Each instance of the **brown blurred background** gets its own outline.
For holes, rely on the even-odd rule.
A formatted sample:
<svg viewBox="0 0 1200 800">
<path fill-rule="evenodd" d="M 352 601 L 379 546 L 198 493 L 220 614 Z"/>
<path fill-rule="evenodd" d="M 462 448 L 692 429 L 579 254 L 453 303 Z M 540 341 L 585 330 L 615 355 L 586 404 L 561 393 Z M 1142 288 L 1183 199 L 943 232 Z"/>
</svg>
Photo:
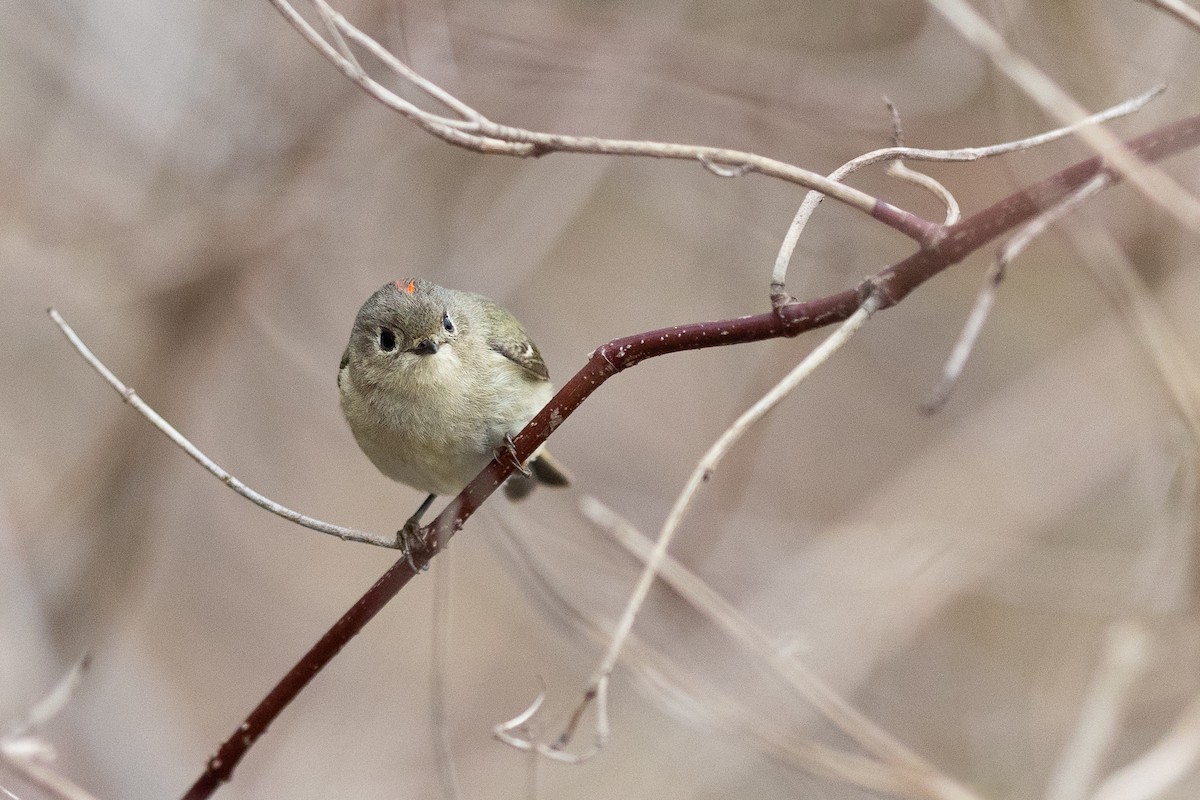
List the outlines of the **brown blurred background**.
<svg viewBox="0 0 1200 800">
<path fill-rule="evenodd" d="M 44 314 L 55 305 L 116 373 L 217 461 L 267 495 L 319 518 L 391 532 L 421 498 L 380 476 L 357 449 L 338 411 L 333 374 L 357 307 L 382 282 L 410 274 L 494 296 L 524 320 L 560 383 L 603 341 L 649 328 L 764 311 L 771 261 L 803 193 L 759 176 L 724 181 L 691 164 L 559 155 L 528 161 L 476 155 L 439 143 L 366 97 L 307 46 L 266 2 L 33 2 L 13 4 L 0 31 L 0 184 L 0 667 L 0 721 L 18 718 L 86 649 L 95 661 L 76 697 L 44 733 L 61 751 L 55 767 L 102 798 L 179 796 L 223 737 L 396 556 L 305 531 L 256 509 L 209 477 L 131 410 L 82 363 Z M 741 443 L 704 490 L 671 552 L 882 726 L 945 772 L 990 798 L 1042 796 L 1074 731 L 1112 624 L 1133 619 L 1151 644 L 1102 773 L 1129 761 L 1162 736 L 1200 683 L 1194 602 L 1195 448 L 1132 328 L 1098 287 L 1078 245 L 1112 236 L 1194 358 L 1199 356 L 1197 240 L 1128 186 L 1107 193 L 1017 261 L 956 393 L 940 416 L 919 415 L 978 290 L 991 247 L 887 312 Z M 731 146 L 824 171 L 890 140 L 884 93 L 901 108 L 910 145 L 948 147 L 994 143 L 1055 127 L 930 10 L 915 2 L 385 2 L 339 3 L 338 8 L 432 79 L 500 122 L 542 130 Z M 548 686 L 547 736 L 582 691 L 603 647 L 580 621 L 612 619 L 632 585 L 637 564 L 577 512 L 577 500 L 593 494 L 652 536 L 706 445 L 819 340 L 818 336 L 648 361 L 607 384 L 557 432 L 551 445 L 578 478 L 575 487 L 476 517 L 451 548 L 446 724 L 463 797 L 528 797 L 529 760 L 490 736 Z M 752 734 L 721 725 L 717 693 L 797 737 L 849 745 L 671 592 L 660 590 L 637 627 L 644 645 L 678 666 L 680 675 L 619 672 L 611 690 L 611 746 L 584 767 L 542 766 L 541 797 L 862 797 L 845 781 L 813 778 L 765 752 Z M 439 794 L 430 701 L 432 578 L 423 575 L 356 639 L 254 748 L 220 798 L 389 798 Z M 1137 1 L 1104 2 L 983 2 L 980 10 L 1081 102 L 1097 111 L 1166 80 L 1167 95 L 1113 130 L 1129 136 L 1197 111 L 1200 39 Z M 788 287 L 803 298 L 843 289 L 910 252 L 908 240 L 826 202 L 801 242 Z M 970 213 L 1089 152 L 1073 140 L 994 162 L 931 167 Z M 941 211 L 927 195 L 870 171 L 854 183 L 934 219 Z M 1192 152 L 1165 169 L 1195 191 L 1200 161 Z M 1195 776 L 1165 796 L 1196 797 Z"/>
</svg>

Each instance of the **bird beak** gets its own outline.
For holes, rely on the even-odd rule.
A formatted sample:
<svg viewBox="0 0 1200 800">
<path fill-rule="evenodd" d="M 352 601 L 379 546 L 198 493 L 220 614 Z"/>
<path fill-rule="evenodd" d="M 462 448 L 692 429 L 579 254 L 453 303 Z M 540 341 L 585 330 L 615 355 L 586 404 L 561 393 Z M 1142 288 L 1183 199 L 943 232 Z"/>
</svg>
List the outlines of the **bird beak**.
<svg viewBox="0 0 1200 800">
<path fill-rule="evenodd" d="M 412 352 L 421 355 L 431 355 L 438 353 L 439 345 L 434 339 L 422 339 L 412 348 Z"/>
</svg>

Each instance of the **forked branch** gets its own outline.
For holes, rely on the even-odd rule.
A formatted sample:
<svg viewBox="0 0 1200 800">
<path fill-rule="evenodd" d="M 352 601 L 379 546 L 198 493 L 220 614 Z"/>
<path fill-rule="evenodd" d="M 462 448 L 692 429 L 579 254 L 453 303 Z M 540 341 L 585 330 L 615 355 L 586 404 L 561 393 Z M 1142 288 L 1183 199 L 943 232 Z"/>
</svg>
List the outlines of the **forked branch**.
<svg viewBox="0 0 1200 800">
<path fill-rule="evenodd" d="M 970 151 L 930 151 L 898 146 L 857 158 L 829 177 L 751 152 L 697 145 L 556 134 L 499 125 L 415 71 L 329 6 L 327 0 L 311 0 L 325 34 L 299 14 L 289 0 L 269 0 L 314 48 L 371 96 L 446 142 L 482 153 L 532 158 L 554 152 L 691 160 L 721 178 L 757 173 L 806 187 L 813 192 L 802 207 L 782 247 L 774 270 L 775 307 L 762 313 L 719 321 L 690 323 L 616 339 L 594 350 L 587 362 L 515 439 L 513 457 L 491 462 L 423 532 L 426 549 L 398 560 L 280 681 L 214 755 L 186 798 L 206 798 L 229 777 L 249 748 L 308 683 L 461 528 L 485 499 L 608 378 L 649 358 L 689 350 L 793 336 L 832 324 L 845 323 L 836 341 L 876 311 L 891 308 L 928 279 L 996 239 L 1055 209 L 1072 207 L 1077 200 L 1127 178 L 1144 190 L 1166 187 L 1164 196 L 1177 199 L 1170 211 L 1192 226 L 1200 219 L 1193 199 L 1160 174 L 1142 168 L 1200 144 L 1200 116 L 1188 118 L 1122 144 L 1090 125 L 1140 108 L 1156 91 L 1089 118 L 1073 106 L 1067 127 L 1029 140 Z M 1076 164 L 965 219 L 955 221 L 954 198 L 926 180 L 922 183 L 943 197 L 948 209 L 946 224 L 931 222 L 840 182 L 861 165 L 891 160 L 968 160 L 1011 151 L 1078 130 L 1102 155 Z M 828 195 L 903 233 L 918 244 L 917 251 L 854 288 L 814 300 L 795 302 L 783 292 L 784 275 L 801 229 L 821 197 Z M 71 342 L 126 400 L 215 476 L 266 509 L 314 529 L 356 540 L 394 546 L 394 540 L 313 520 L 262 497 L 211 461 L 102 366 L 55 312 L 51 313 Z M 622 630 L 631 628 L 636 608 L 663 561 L 669 540 L 699 482 L 741 430 L 735 426 L 714 448 L 675 505 L 632 601 Z M 362 66 L 368 58 L 442 107 L 443 113 L 430 112 L 385 87 Z M 956 23 L 1004 69 L 1017 63 L 970 14 L 961 14 Z M 617 638 L 588 695 L 601 702 L 621 645 Z M 930 0 L 949 17 L 962 8 L 958 0 Z M 885 760 L 896 753 L 884 748 L 874 754 Z M 606 733 L 602 716 L 597 731 L 600 741 Z M 804 364 L 819 363 L 820 348 Z M 531 749 L 546 750 L 527 740 Z"/>
<path fill-rule="evenodd" d="M 735 177 L 755 173 L 814 189 L 866 214 L 924 245 L 937 231 L 937 226 L 918 216 L 821 174 L 772 158 L 734 149 L 678 143 L 568 135 L 530 130 L 496 123 L 415 71 L 322 0 L 309 0 L 328 28 L 337 33 L 332 42 L 300 14 L 290 0 L 269 0 L 291 25 L 325 58 L 376 100 L 399 113 L 433 135 L 453 145 L 481 153 L 535 158 L 554 152 L 654 158 L 692 161 L 721 177 Z M 354 43 L 392 74 L 450 111 L 450 115 L 430 112 L 399 96 L 370 75 L 344 44 L 345 40 Z"/>
<path fill-rule="evenodd" d="M 524 462 L 597 388 L 614 375 L 652 357 L 678 352 L 790 336 L 844 321 L 858 309 L 865 298 L 858 289 L 849 289 L 823 298 L 786 304 L 772 311 L 722 321 L 690 323 L 613 340 L 594 351 L 583 368 L 572 377 L 514 441 L 516 459 Z M 947 228 L 934 246 L 922 248 L 909 257 L 879 272 L 869 285 L 877 289 L 881 310 L 895 305 L 924 282 L 1000 236 L 1014 230 L 1107 171 L 1098 157 L 1077 163 Z M 394 597 L 415 574 L 407 559 L 401 558 L 370 589 L 297 663 L 220 748 L 186 797 L 195 799 L 209 797 L 230 775 L 247 750 L 317 673 Z M 418 569 L 459 530 L 487 497 L 508 477 L 516 463 L 510 458 L 493 462 L 423 531 L 429 548 L 414 555 Z M 1126 142 L 1124 146 L 1146 162 L 1156 162 L 1200 144 L 1200 116 L 1192 116 Z M 1113 184 L 1119 182 L 1119 176 L 1109 174 Z"/>
<path fill-rule="evenodd" d="M 505 740 L 524 749 L 532 749 L 549 758 L 571 762 L 586 760 L 603 746 L 607 736 L 607 716 L 606 699 L 609 680 L 644 602 L 666 559 L 668 548 L 696 494 L 728 452 L 744 434 L 855 335 L 879 307 L 882 298 L 874 285 L 864 287 L 864 300 L 856 311 L 763 397 L 743 413 L 715 442 L 696 466 L 668 515 L 613 635 L 604 658 L 594 673 L 589 686 L 566 728 L 553 744 L 516 740 L 510 736 Z M 595 743 L 581 755 L 569 753 L 565 749 L 572 739 L 583 713 L 595 701 L 597 718 Z M 541 704 L 540 698 L 532 706 L 533 710 L 522 715 L 522 726 Z"/>
</svg>

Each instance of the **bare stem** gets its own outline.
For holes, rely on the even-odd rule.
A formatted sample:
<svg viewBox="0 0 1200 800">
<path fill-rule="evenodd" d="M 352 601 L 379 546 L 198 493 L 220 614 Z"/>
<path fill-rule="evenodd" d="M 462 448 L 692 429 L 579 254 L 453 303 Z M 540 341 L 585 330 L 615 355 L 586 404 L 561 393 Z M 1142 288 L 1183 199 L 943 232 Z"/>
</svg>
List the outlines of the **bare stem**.
<svg viewBox="0 0 1200 800">
<path fill-rule="evenodd" d="M 1115 624 L 1107 633 L 1102 658 L 1085 699 L 1074 734 L 1064 751 L 1046 796 L 1048 800 L 1084 800 L 1094 782 L 1103 758 L 1108 752 L 1119 729 L 1121 717 L 1130 689 L 1145 668 L 1149 646 L 1148 636 L 1141 626 L 1132 622 Z"/>
<path fill-rule="evenodd" d="M 13 723 L 0 737 L 0 763 L 44 792 L 44 797 L 60 800 L 97 800 L 92 794 L 52 768 L 49 763 L 55 756 L 53 747 L 38 735 L 40 729 L 62 710 L 77 690 L 89 666 L 90 656 L 86 655 L 77 661 L 64 677 L 20 719 Z"/>
<path fill-rule="evenodd" d="M 998 288 L 1013 260 L 1028 247 L 1030 243 L 1063 217 L 1107 187 L 1111 180 L 1102 172 L 1078 190 L 1027 223 L 1000 249 L 995 260 L 986 274 L 974 307 L 943 369 L 943 376 L 931 397 L 922 407 L 923 414 L 933 414 L 943 408 L 962 372 L 994 303 Z"/>
<path fill-rule="evenodd" d="M 1195 769 L 1200 760 L 1200 697 L 1195 697 L 1187 704 L 1165 736 L 1143 755 L 1118 770 L 1101 783 L 1091 800 L 1151 800 L 1160 796 Z"/>
<path fill-rule="evenodd" d="M 252 489 L 212 460 L 146 403 L 129 387 L 124 384 L 84 343 L 56 310 L 52 308 L 47 313 L 88 364 L 94 368 L 125 401 L 212 475 L 240 495 L 262 508 L 301 526 L 346 540 L 393 548 L 398 546 L 397 535 L 386 536 L 328 523 L 297 512 L 276 502 Z"/>
<path fill-rule="evenodd" d="M 600 385 L 616 374 L 647 359 L 671 353 L 795 335 L 846 320 L 862 305 L 858 289 L 849 289 L 817 300 L 788 303 L 772 311 L 723 321 L 690 323 L 616 339 L 594 350 L 584 367 L 572 377 L 514 440 L 515 459 L 493 460 L 438 517 L 423 529 L 428 549 L 413 555 L 418 568 L 456 532 L 512 471 L 516 462 L 524 462 Z M 1105 171 L 1100 158 L 1092 158 L 1068 167 L 947 228 L 936 246 L 924 248 L 878 273 L 872 284 L 879 288 L 881 309 L 896 305 L 921 284 L 1003 234 L 1013 230 Z M 296 664 L 220 748 L 186 796 L 192 800 L 210 797 L 219 785 L 228 780 L 237 764 L 256 740 L 319 671 L 404 587 L 414 574 L 406 559 L 400 559 Z M 1200 145 L 1200 116 L 1192 116 L 1126 142 L 1125 146 L 1150 163 Z"/>
<path fill-rule="evenodd" d="M 904 159 L 939 162 L 971 162 L 1021 151 L 1062 139 L 1084 126 L 1095 125 L 1131 114 L 1139 110 L 1165 90 L 1165 85 L 1159 85 L 1138 96 L 1066 126 L 1022 139 L 986 146 L 939 150 L 907 147 L 898 142 L 895 146 L 872 151 L 852 159 L 827 176 L 831 180 L 841 182 L 858 170 L 875 164 Z M 800 236 L 817 207 L 825 197 L 822 193 L 814 190 L 806 195 L 786 234 L 776 259 L 772 275 L 772 287 L 777 296 L 784 297 L 787 270 Z M 943 198 L 948 208 L 946 226 L 957 222 L 956 203 L 952 205 Z"/>
<path fill-rule="evenodd" d="M 1141 0 L 1149 5 L 1153 6 L 1172 16 L 1195 31 L 1200 33 L 1200 13 L 1194 8 L 1180 0 Z"/>
<path fill-rule="evenodd" d="M 551 746 L 529 741 L 529 746 L 552 758 L 577 763 L 591 757 L 603 747 L 607 738 L 607 711 L 605 702 L 609 680 L 640 611 L 666 557 L 667 550 L 701 484 L 707 481 L 723 458 L 742 436 L 856 334 L 880 305 L 880 297 L 873 291 L 866 295 L 861 306 L 771 390 L 741 415 L 715 442 L 696 466 L 668 516 L 612 636 L 607 652 L 594 673 L 590 684 L 564 730 Z M 584 713 L 594 700 L 598 706 L 595 743 L 582 754 L 563 755 L 563 751 L 573 738 Z"/>
<path fill-rule="evenodd" d="M 642 140 L 626 140 L 535 131 L 496 123 L 422 76 L 326 4 L 326 0 L 310 0 L 335 33 L 326 38 L 300 14 L 289 0 L 268 0 L 309 44 L 370 96 L 446 142 L 475 152 L 523 157 L 538 157 L 555 152 L 653 158 L 692 161 L 721 177 L 739 177 L 753 172 L 816 190 L 869 215 L 919 242 L 926 240 L 934 229 L 931 223 L 858 190 L 801 167 L 749 152 L 709 146 Z M 385 69 L 454 112 L 456 117 L 427 111 L 397 95 L 370 76 L 344 45 L 343 37 L 373 56 Z"/>
<path fill-rule="evenodd" d="M 1087 112 L 1078 102 L 1032 62 L 1012 50 L 1002 36 L 977 10 L 964 0 L 928 0 L 929 4 L 943 16 L 964 38 L 990 58 L 994 65 L 1039 106 L 1047 114 L 1065 124 L 1071 124 L 1086 118 Z M 1200 232 L 1200 201 L 1161 171 L 1148 168 L 1145 160 L 1126 148 L 1116 136 L 1103 127 L 1078 127 L 1074 133 L 1109 164 L 1112 171 L 1131 183 L 1151 202 L 1159 206 L 1192 232 Z"/>
<path fill-rule="evenodd" d="M 705 582 L 667 555 L 660 565 L 660 574 L 665 583 L 746 651 L 755 655 L 801 697 L 865 751 L 881 761 L 880 768 L 886 769 L 899 786 L 908 787 L 914 796 L 943 800 L 979 800 L 978 795 L 939 771 L 860 712 L 791 654 L 781 651 L 778 643 Z M 594 498 L 586 497 L 580 503 L 581 511 L 643 562 L 648 564 L 655 544 L 629 523 Z M 807 768 L 820 770 L 857 785 L 862 785 L 863 764 L 832 758 L 824 758 Z"/>
</svg>

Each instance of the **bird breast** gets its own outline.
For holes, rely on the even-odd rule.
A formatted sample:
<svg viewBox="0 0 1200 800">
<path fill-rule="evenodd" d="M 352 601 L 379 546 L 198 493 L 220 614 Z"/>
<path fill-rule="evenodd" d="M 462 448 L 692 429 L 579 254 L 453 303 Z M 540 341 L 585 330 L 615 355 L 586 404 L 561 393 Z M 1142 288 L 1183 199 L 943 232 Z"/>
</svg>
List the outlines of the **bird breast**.
<svg viewBox="0 0 1200 800">
<path fill-rule="evenodd" d="M 451 345 L 434 354 L 409 356 L 379 380 L 363 385 L 353 373 L 345 377 L 356 382 L 357 392 L 340 391 L 342 406 L 357 442 L 376 467 L 388 477 L 432 494 L 456 494 L 484 467 L 507 436 L 515 436 L 553 394 L 549 382 L 531 380 L 522 370 L 498 353 L 488 350 L 480 364 L 465 362 Z"/>
</svg>

